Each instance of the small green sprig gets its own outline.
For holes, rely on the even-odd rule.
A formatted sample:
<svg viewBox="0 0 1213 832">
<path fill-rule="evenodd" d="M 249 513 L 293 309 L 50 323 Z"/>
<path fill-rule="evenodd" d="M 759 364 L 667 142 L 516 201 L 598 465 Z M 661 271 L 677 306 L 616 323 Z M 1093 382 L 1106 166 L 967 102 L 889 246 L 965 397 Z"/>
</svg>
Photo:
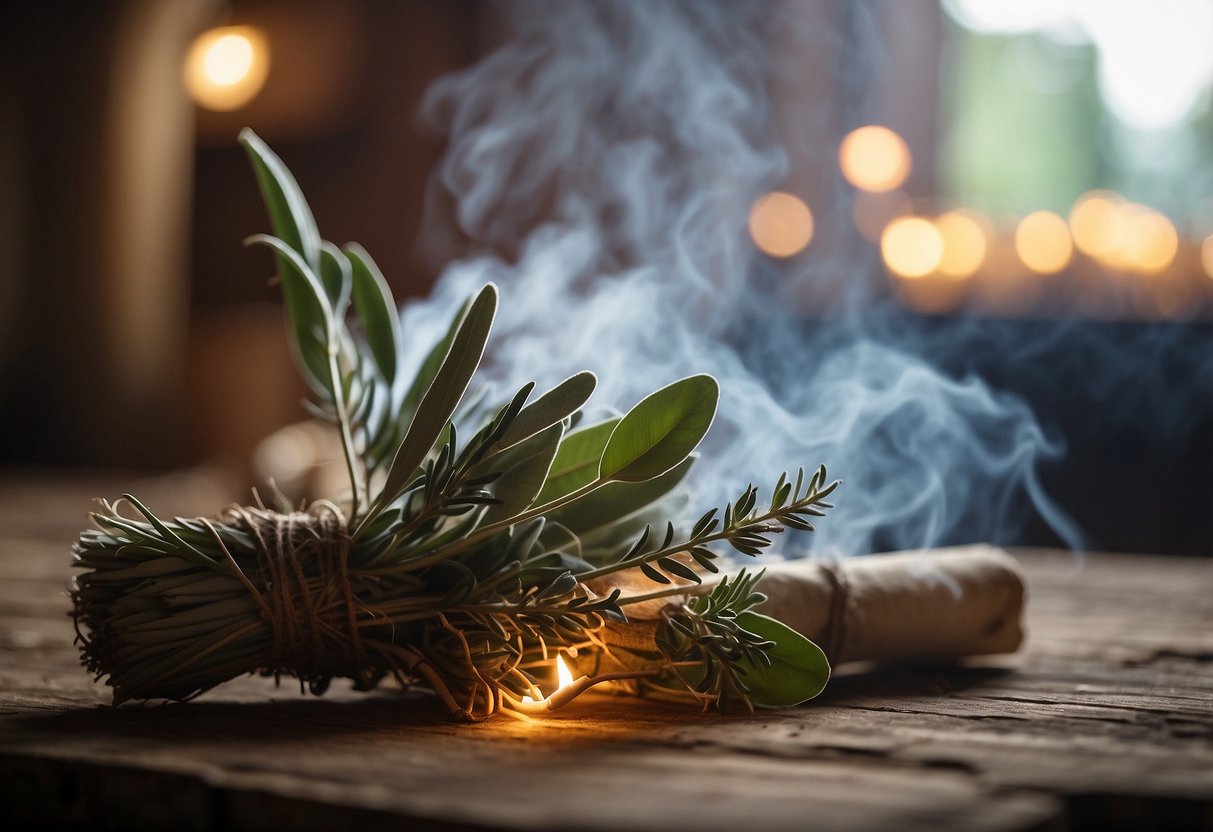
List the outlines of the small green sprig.
<svg viewBox="0 0 1213 832">
<path fill-rule="evenodd" d="M 809 531 L 835 488 L 824 470 L 779 478 L 764 509 L 752 484 L 722 510 L 709 510 L 685 533 L 668 517 L 668 497 L 686 476 L 717 409 L 719 386 L 709 375 L 688 376 L 654 392 L 621 416 L 586 425 L 582 412 L 598 381 L 592 373 L 579 372 L 539 396 L 531 383 L 491 408 L 468 392 L 488 342 L 499 298 L 496 287 L 487 284 L 462 306 L 411 378 L 402 375 L 403 334 L 388 283 L 363 248 L 323 241 L 295 179 L 260 139 L 247 130 L 242 135 L 275 231 L 248 240 L 271 249 L 282 280 L 291 350 L 311 393 L 308 411 L 332 424 L 340 437 L 350 490 L 343 502 L 292 507 L 278 494 L 274 506 L 231 507 L 217 518 L 160 518 L 130 494 L 93 514 L 97 528 L 82 533 L 74 548 L 79 572 L 72 593 L 83 664 L 114 687 L 114 699 L 189 698 L 244 672 L 291 675 L 318 694 L 337 676 L 369 689 L 385 677 L 433 691 L 454 714 L 473 719 L 505 709 L 527 711 L 559 704 L 538 690 L 553 650 L 594 650 L 610 627 L 628 627 L 628 610 L 650 600 L 667 599 L 645 667 L 622 674 L 654 692 L 673 687 L 716 708 L 790 705 L 817 695 L 829 674 L 825 655 L 801 635 L 755 611 L 761 574 L 743 572 L 700 591 L 702 574 L 719 572 L 717 543 L 756 558 L 785 527 Z M 638 571 L 662 589 L 628 597 L 614 583 Z M 598 682 L 621 676 L 586 677 L 559 698 L 562 703 Z"/>
</svg>

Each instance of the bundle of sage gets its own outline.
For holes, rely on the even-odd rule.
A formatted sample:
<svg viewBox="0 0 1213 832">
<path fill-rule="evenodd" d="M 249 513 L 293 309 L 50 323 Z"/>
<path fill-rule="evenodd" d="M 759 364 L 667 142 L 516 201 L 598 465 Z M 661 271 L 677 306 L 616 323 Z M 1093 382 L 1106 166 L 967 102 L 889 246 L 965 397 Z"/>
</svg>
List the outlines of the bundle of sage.
<svg viewBox="0 0 1213 832">
<path fill-rule="evenodd" d="M 810 532 L 836 486 L 822 468 L 779 476 L 764 503 L 752 484 L 723 509 L 711 508 L 685 530 L 663 516 L 665 499 L 688 473 L 717 409 L 718 383 L 708 374 L 680 379 L 646 397 L 622 416 L 590 424 L 581 410 L 597 384 L 593 373 L 579 372 L 536 398 L 529 383 L 508 401 L 490 402 L 468 392 L 488 341 L 499 293 L 490 283 L 468 300 L 410 379 L 402 371 L 398 310 L 384 278 L 362 247 L 324 242 L 293 176 L 257 136 L 246 130 L 240 137 L 250 157 L 275 232 L 248 240 L 272 249 L 283 288 L 292 355 L 311 392 L 310 410 L 336 427 L 349 484 L 349 500 L 293 505 L 283 497 L 229 508 L 216 517 L 161 518 L 132 494 L 102 505 L 74 546 L 78 574 L 71 592 L 83 665 L 113 687 L 113 701 L 190 698 L 248 672 L 292 677 L 318 695 L 337 677 L 368 690 L 386 678 L 434 692 L 454 715 L 471 719 L 502 712 L 536 712 L 558 707 L 601 681 L 643 680 L 642 691 L 677 691 L 709 708 L 792 705 L 816 696 L 829 678 L 828 659 L 811 640 L 755 608 L 766 599 L 755 588 L 762 573 L 739 572 L 692 598 L 682 598 L 704 573 L 718 573 L 719 545 L 756 558 L 785 527 Z M 681 599 L 659 618 L 656 659 L 641 668 L 582 677 L 546 698 L 542 691 L 560 651 L 583 659 L 608 647 L 598 634 L 628 619 L 629 609 L 667 597 Z M 648 583 L 636 593 L 611 579 L 635 573 Z"/>
</svg>

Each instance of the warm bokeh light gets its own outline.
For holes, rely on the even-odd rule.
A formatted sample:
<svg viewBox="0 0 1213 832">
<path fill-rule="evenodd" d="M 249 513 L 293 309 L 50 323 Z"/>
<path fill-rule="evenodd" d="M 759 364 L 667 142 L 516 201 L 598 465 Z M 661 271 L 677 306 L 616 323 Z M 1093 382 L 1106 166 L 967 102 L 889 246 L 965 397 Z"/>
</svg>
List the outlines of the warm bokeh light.
<svg viewBox="0 0 1213 832">
<path fill-rule="evenodd" d="M 843 139 L 839 153 L 840 166 L 844 176 L 855 187 L 865 191 L 876 192 L 888 191 L 898 187 L 905 181 L 911 169 L 912 163 L 910 151 L 904 140 L 898 134 L 883 126 L 870 125 L 854 130 Z"/>
<path fill-rule="evenodd" d="M 1202 242 L 1200 259 L 1202 266 L 1207 276 L 1213 279 L 1213 233 Z"/>
<path fill-rule="evenodd" d="M 864 237 L 873 242 L 878 242 L 886 226 L 895 218 L 913 214 L 913 207 L 909 196 L 899 189 L 885 192 L 870 192 L 862 191 L 856 194 L 852 207 L 852 217 L 857 228 Z"/>
<path fill-rule="evenodd" d="M 185 85 L 198 106 L 217 111 L 233 111 L 249 103 L 261 90 L 269 72 L 269 49 L 265 38 L 257 28 L 245 26 L 211 28 L 196 38 L 188 53 L 184 68 Z"/>
<path fill-rule="evenodd" d="M 881 238 L 881 249 L 883 260 L 890 271 L 907 278 L 918 278 L 927 275 L 939 265 L 944 252 L 943 236 L 933 223 L 921 217 L 903 217 L 894 220 L 886 228 Z"/>
<path fill-rule="evenodd" d="M 1135 206 L 1136 210 L 1128 221 L 1120 251 L 1121 258 L 1127 267 L 1143 273 L 1157 273 L 1166 269 L 1174 259 L 1178 250 L 1178 235 L 1174 226 L 1168 218 L 1151 209 Z"/>
<path fill-rule="evenodd" d="M 1071 258 L 1073 248 L 1069 229 L 1065 220 L 1057 214 L 1047 211 L 1036 211 L 1023 218 L 1015 230 L 1015 245 L 1017 254 L 1028 269 L 1039 274 L 1051 274 L 1059 272 L 1067 266 Z"/>
<path fill-rule="evenodd" d="M 981 216 L 966 210 L 953 210 L 942 215 L 934 222 L 943 240 L 943 254 L 936 269 L 944 276 L 960 279 L 966 278 L 976 273 L 984 261 L 988 250 L 987 224 Z"/>
<path fill-rule="evenodd" d="M 814 225 L 811 211 L 803 200 L 789 193 L 776 191 L 767 194 L 756 201 L 751 208 L 748 225 L 751 237 L 760 250 L 773 257 L 785 258 L 794 256 L 806 248 L 813 237 Z"/>
<path fill-rule="evenodd" d="M 1069 217 L 1069 225 L 1074 244 L 1086 255 L 1102 261 L 1115 256 L 1122 243 L 1125 232 L 1125 200 L 1111 191 L 1092 191 L 1080 197 L 1071 210 Z"/>
</svg>

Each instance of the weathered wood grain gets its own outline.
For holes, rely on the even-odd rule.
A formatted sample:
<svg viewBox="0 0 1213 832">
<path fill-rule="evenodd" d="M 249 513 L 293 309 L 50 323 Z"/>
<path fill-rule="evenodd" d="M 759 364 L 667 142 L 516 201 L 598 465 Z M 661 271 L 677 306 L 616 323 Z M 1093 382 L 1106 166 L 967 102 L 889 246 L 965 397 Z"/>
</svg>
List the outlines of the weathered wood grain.
<svg viewBox="0 0 1213 832">
<path fill-rule="evenodd" d="M 76 484 L 0 490 L 0 687 L 0 812 L 27 823 L 121 829 L 400 829 L 404 820 L 421 829 L 922 829 L 1213 828 L 1213 562 L 1156 557 L 1017 551 L 1029 581 L 1028 644 L 1021 656 L 958 667 L 844 670 L 816 703 L 795 710 L 721 719 L 658 704 L 602 697 L 582 701 L 549 720 L 524 722 L 503 717 L 478 725 L 454 725 L 422 695 L 337 693 L 315 700 L 260 679 L 242 679 L 186 705 L 108 708 L 106 691 L 78 666 L 64 594 L 70 541 L 86 510 L 89 487 Z"/>
</svg>

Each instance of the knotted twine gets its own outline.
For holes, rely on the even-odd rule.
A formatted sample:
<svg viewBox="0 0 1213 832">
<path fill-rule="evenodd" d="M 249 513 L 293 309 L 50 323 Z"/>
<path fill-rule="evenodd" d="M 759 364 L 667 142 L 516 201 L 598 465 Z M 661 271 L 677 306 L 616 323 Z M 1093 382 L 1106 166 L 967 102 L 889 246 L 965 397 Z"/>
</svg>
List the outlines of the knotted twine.
<svg viewBox="0 0 1213 832">
<path fill-rule="evenodd" d="M 257 604 L 272 633 L 272 654 L 263 664 L 263 670 L 279 681 L 282 674 L 294 675 L 316 695 L 324 692 L 334 676 L 352 677 L 362 687 L 370 681 L 357 618 L 357 605 L 349 574 L 350 537 L 345 516 L 337 506 L 327 501 L 316 501 L 305 509 L 284 514 L 253 507 L 230 505 L 220 517 L 223 521 L 247 533 L 255 544 L 256 570 L 252 577 L 245 573 L 228 552 L 229 561 Z"/>
</svg>

